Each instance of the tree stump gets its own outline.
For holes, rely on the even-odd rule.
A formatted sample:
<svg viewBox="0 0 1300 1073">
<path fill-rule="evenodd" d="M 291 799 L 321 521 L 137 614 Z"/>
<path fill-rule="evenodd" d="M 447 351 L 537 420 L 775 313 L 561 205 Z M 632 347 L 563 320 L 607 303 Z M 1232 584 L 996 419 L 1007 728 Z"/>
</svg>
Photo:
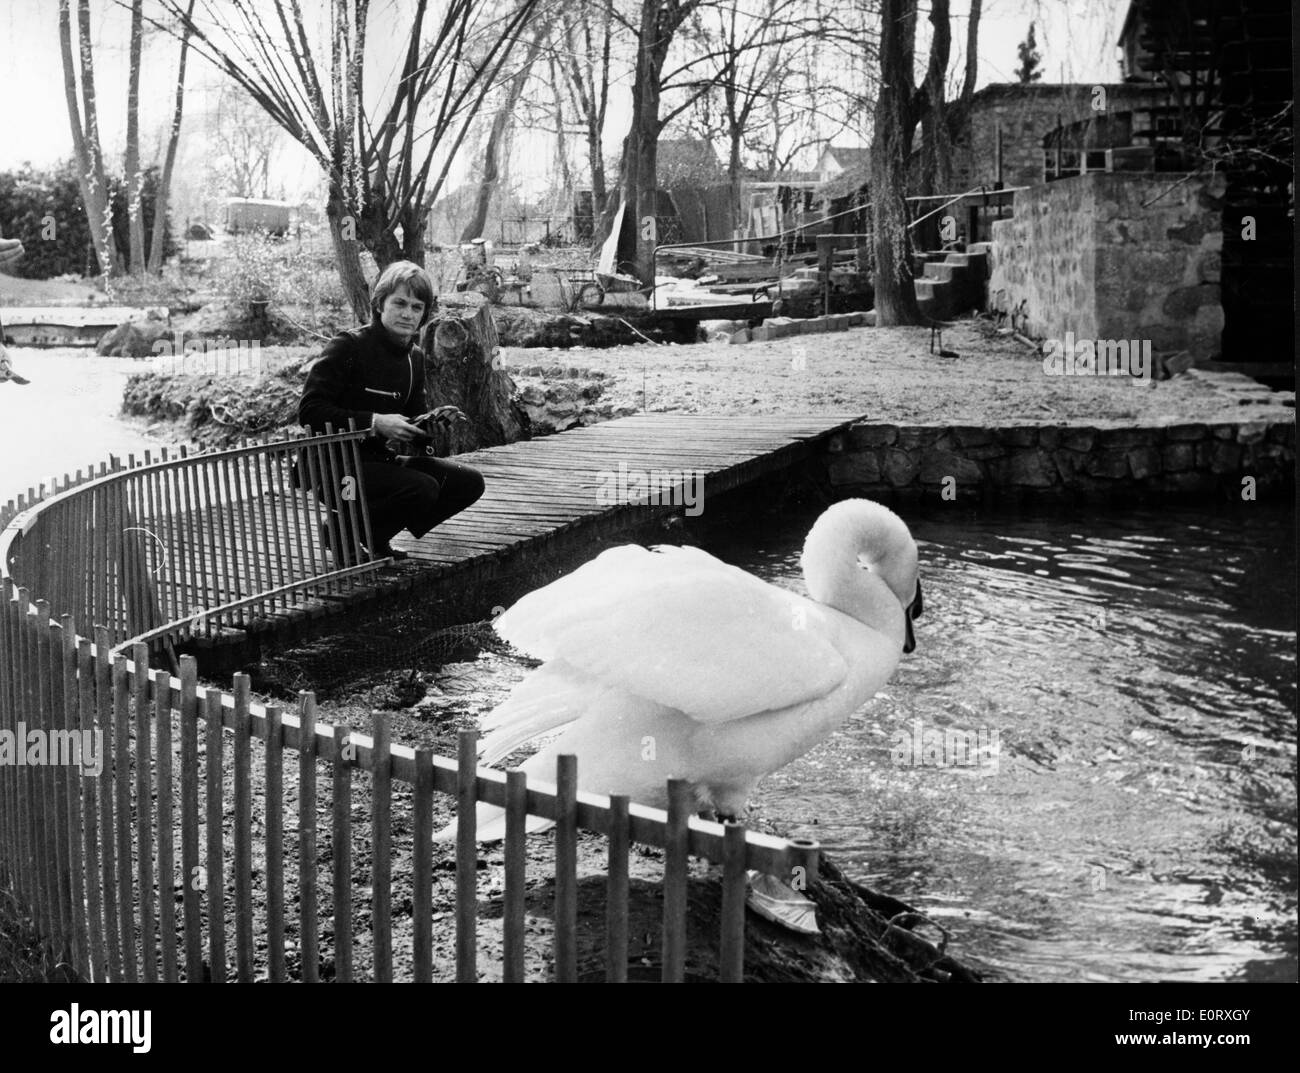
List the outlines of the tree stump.
<svg viewBox="0 0 1300 1073">
<path fill-rule="evenodd" d="M 528 417 L 516 400 L 516 384 L 499 362 L 498 335 L 489 303 L 481 295 L 469 292 L 439 296 L 437 313 L 425 327 L 420 344 L 425 354 L 425 385 L 428 408 L 454 404 L 468 416 L 470 422 L 432 425 L 433 447 L 439 457 L 512 442 L 528 435 Z"/>
</svg>

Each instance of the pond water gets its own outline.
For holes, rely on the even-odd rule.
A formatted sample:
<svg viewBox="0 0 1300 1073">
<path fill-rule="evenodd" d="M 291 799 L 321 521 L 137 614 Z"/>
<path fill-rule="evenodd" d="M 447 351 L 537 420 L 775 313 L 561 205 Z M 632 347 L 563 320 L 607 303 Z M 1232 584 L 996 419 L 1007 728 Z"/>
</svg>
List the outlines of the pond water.
<svg viewBox="0 0 1300 1073">
<path fill-rule="evenodd" d="M 90 347 L 37 348 L 9 346 L 14 370 L 30 381 L 27 385 L 0 382 L 0 504 L 51 478 L 106 461 L 111 453 L 121 457 L 172 442 L 174 434 L 162 442 L 149 436 L 143 421 L 123 419 L 120 414 L 123 390 L 128 377 L 149 367 L 144 361 L 96 356 Z"/>
<path fill-rule="evenodd" d="M 816 838 L 853 877 L 918 907 L 951 932 L 953 953 L 997 979 L 1054 981 L 1296 979 L 1296 603 L 1295 518 L 1291 510 L 1245 503 L 1223 511 L 1119 510 L 1103 516 L 904 511 L 921 550 L 926 603 L 913 652 L 877 699 L 813 751 L 763 781 L 751 803 L 755 813 L 792 835 Z M 777 584 L 803 591 L 797 555 L 816 512 L 714 532 L 707 550 Z M 525 672 L 515 661 L 486 653 L 476 661 L 443 668 L 446 678 L 492 707 Z"/>
</svg>

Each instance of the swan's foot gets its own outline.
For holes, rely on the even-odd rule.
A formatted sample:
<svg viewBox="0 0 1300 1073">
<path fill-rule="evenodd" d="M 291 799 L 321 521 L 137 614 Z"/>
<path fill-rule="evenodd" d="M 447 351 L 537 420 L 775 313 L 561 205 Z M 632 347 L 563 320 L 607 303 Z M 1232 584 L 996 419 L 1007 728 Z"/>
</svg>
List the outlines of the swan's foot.
<svg viewBox="0 0 1300 1073">
<path fill-rule="evenodd" d="M 749 888 L 745 903 L 760 916 L 790 930 L 803 934 L 821 934 L 816 919 L 814 903 L 776 877 L 750 870 L 748 874 Z"/>
</svg>

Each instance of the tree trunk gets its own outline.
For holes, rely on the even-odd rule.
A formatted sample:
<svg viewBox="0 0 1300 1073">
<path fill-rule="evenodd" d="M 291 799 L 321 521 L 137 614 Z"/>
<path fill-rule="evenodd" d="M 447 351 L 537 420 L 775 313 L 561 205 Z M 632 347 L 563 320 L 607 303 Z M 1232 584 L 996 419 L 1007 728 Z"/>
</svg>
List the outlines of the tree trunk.
<svg viewBox="0 0 1300 1073">
<path fill-rule="evenodd" d="M 326 212 L 335 253 L 337 267 L 345 294 L 357 320 L 367 324 L 371 321 L 370 294 L 362 269 L 359 255 L 360 247 L 357 236 L 357 220 L 349 213 L 347 205 L 337 185 L 331 184 L 330 198 L 327 203 Z"/>
<path fill-rule="evenodd" d="M 139 88 L 143 32 L 143 0 L 132 0 L 128 72 L 128 92 L 126 138 L 124 167 L 126 172 L 129 255 L 129 270 L 132 275 L 141 275 L 145 269 L 145 243 L 142 201 L 142 179 L 139 149 Z"/>
<path fill-rule="evenodd" d="M 873 239 L 875 270 L 873 282 L 877 326 L 912 325 L 923 323 L 916 301 L 911 264 L 911 243 L 907 226 L 906 173 L 915 121 L 912 111 L 912 48 L 915 15 L 914 0 L 882 0 L 882 28 L 880 46 L 881 77 L 874 117 L 875 127 L 870 157 Z"/>
<path fill-rule="evenodd" d="M 523 63 L 510 82 L 503 105 L 494 118 L 485 149 L 483 177 L 477 193 L 473 212 L 461 235 L 460 242 L 468 242 L 483 235 L 486 225 L 489 207 L 500 177 L 500 159 L 509 141 L 509 131 L 513 123 L 515 110 L 549 27 L 544 23 L 535 33 Z"/>
<path fill-rule="evenodd" d="M 480 295 L 467 293 L 439 297 L 439 312 L 425 328 L 421 345 L 425 353 L 425 383 L 427 406 L 456 405 L 469 417 L 470 423 L 434 427 L 434 450 L 439 457 L 512 442 L 526 436 L 527 418 L 514 400 L 516 388 L 512 377 L 500 366 L 498 336 L 489 303 Z"/>
<path fill-rule="evenodd" d="M 193 12 L 195 0 L 190 0 L 186 23 L 183 28 L 173 116 L 163 166 L 157 187 L 153 229 L 148 261 L 148 271 L 156 275 L 161 272 L 163 262 L 167 212 L 171 180 L 177 149 L 182 119 L 186 65 L 190 38 L 189 19 Z"/>
<path fill-rule="evenodd" d="M 80 190 L 87 217 L 91 239 L 101 272 L 110 276 L 117 275 L 120 265 L 112 235 L 108 192 L 99 148 L 92 75 L 87 82 L 87 75 L 91 73 L 88 0 L 82 0 L 78 9 L 79 44 L 85 101 L 84 125 L 76 84 L 76 66 L 72 51 L 70 0 L 60 0 L 59 15 L 60 46 L 64 72 L 65 97 L 68 109 Z"/>
</svg>

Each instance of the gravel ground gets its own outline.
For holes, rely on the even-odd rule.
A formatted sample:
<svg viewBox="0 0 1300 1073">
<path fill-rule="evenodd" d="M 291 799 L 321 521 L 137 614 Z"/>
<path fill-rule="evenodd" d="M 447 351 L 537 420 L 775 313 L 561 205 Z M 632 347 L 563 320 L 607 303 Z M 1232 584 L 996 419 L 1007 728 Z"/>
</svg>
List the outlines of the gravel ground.
<svg viewBox="0 0 1300 1073">
<path fill-rule="evenodd" d="M 742 345 L 642 346 L 605 349 L 502 349 L 508 368 L 555 364 L 603 370 L 617 379 L 601 400 L 648 410 L 719 414 L 761 414 L 859 410 L 878 422 L 949 424 L 1087 424 L 1099 422 L 1162 423 L 1294 419 L 1294 409 L 1284 408 L 1281 393 L 1274 393 L 1270 403 L 1241 405 L 1233 394 L 1186 375 L 1146 386 L 1122 378 L 1045 375 L 1039 355 L 1010 337 L 996 335 L 985 322 L 967 321 L 943 332 L 943 344 L 957 359 L 930 355 L 928 328 L 860 328 Z"/>
</svg>

